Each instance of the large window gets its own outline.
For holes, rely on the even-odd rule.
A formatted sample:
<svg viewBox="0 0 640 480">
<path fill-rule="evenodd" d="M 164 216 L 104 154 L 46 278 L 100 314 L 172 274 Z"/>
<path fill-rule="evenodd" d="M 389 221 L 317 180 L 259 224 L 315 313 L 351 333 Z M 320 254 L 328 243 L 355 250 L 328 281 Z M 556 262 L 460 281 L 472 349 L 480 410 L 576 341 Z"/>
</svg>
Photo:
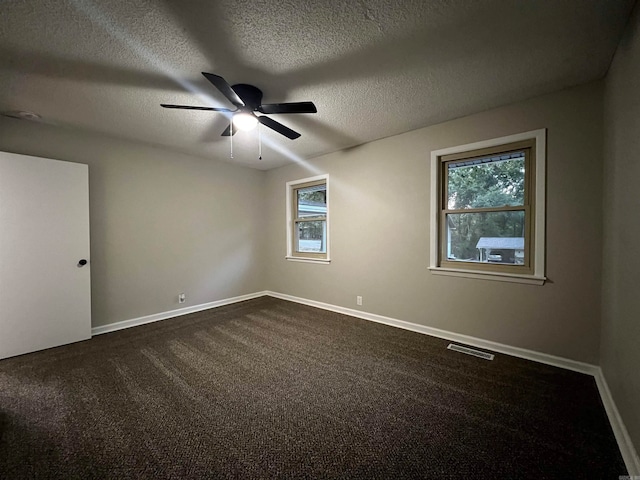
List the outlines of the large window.
<svg viewBox="0 0 640 480">
<path fill-rule="evenodd" d="M 432 188 L 437 189 L 432 210 L 432 270 L 441 273 L 454 273 L 495 279 L 541 283 L 544 279 L 544 234 L 537 229 L 544 229 L 544 152 L 538 152 L 544 145 L 544 130 L 432 153 Z"/>
<path fill-rule="evenodd" d="M 328 231 L 328 176 L 325 175 L 287 183 L 287 215 L 288 230 L 287 239 L 288 247 L 287 258 L 313 261 L 328 262 L 328 242 L 329 238 Z"/>
</svg>

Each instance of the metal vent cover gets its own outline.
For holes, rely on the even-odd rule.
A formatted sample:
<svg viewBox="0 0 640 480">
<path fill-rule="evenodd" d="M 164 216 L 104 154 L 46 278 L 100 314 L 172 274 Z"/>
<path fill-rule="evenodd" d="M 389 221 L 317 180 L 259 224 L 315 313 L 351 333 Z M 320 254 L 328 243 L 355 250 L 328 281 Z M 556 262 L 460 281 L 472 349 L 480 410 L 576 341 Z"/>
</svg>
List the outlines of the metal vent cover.
<svg viewBox="0 0 640 480">
<path fill-rule="evenodd" d="M 494 360 L 494 355 L 489 353 L 454 344 L 449 344 L 447 349 L 471 355 L 488 360 Z"/>
</svg>

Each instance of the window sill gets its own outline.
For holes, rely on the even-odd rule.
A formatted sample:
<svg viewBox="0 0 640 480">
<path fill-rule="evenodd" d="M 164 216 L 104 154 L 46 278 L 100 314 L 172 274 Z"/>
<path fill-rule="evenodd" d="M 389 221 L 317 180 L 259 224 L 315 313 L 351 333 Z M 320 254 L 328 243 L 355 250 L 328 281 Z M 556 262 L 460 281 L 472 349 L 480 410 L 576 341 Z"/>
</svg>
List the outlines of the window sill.
<svg viewBox="0 0 640 480">
<path fill-rule="evenodd" d="M 473 270 L 454 269 L 438 267 L 428 267 L 434 275 L 441 275 L 488 280 L 536 285 L 544 285 L 547 278 L 543 276 L 512 274 L 496 272 L 481 272 Z"/>
<path fill-rule="evenodd" d="M 306 257 L 290 256 L 286 256 L 285 258 L 290 261 L 308 263 L 329 264 L 331 263 L 330 259 L 326 259 L 312 258 Z"/>
</svg>

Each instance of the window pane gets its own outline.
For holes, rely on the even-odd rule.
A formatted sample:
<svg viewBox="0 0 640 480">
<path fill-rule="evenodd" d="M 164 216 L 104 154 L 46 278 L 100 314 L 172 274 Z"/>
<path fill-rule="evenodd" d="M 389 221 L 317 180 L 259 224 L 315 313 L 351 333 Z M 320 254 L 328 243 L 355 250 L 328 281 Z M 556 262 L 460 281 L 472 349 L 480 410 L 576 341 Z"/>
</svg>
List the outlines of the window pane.
<svg viewBox="0 0 640 480">
<path fill-rule="evenodd" d="M 296 228 L 295 251 L 298 252 L 321 253 L 326 253 L 326 220 L 319 220 L 317 221 L 312 221 L 296 222 Z"/>
<path fill-rule="evenodd" d="M 520 265 L 524 264 L 524 257 L 525 211 L 510 211 L 452 214 L 446 214 L 446 252 L 448 260 L 453 261 L 512 264 Z"/>
<path fill-rule="evenodd" d="M 326 194 L 326 184 L 325 184 L 296 189 L 297 201 L 297 217 L 299 218 L 319 216 L 326 216 L 327 211 Z"/>
<path fill-rule="evenodd" d="M 448 180 L 447 185 L 448 209 L 461 209 L 510 206 L 519 206 L 524 204 L 525 173 L 525 161 L 524 152 L 507 153 L 507 154 L 447 163 Z"/>
</svg>

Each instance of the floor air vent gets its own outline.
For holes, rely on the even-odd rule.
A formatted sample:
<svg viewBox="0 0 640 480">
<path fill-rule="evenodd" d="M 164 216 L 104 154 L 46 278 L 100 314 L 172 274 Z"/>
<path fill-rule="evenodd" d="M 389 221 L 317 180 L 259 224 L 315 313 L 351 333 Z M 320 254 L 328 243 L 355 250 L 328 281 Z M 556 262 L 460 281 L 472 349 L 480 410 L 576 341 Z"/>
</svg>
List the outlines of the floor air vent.
<svg viewBox="0 0 640 480">
<path fill-rule="evenodd" d="M 493 360 L 495 355 L 481 351 L 454 344 L 449 344 L 447 348 L 448 349 L 467 354 L 471 355 L 488 360 Z"/>
</svg>

